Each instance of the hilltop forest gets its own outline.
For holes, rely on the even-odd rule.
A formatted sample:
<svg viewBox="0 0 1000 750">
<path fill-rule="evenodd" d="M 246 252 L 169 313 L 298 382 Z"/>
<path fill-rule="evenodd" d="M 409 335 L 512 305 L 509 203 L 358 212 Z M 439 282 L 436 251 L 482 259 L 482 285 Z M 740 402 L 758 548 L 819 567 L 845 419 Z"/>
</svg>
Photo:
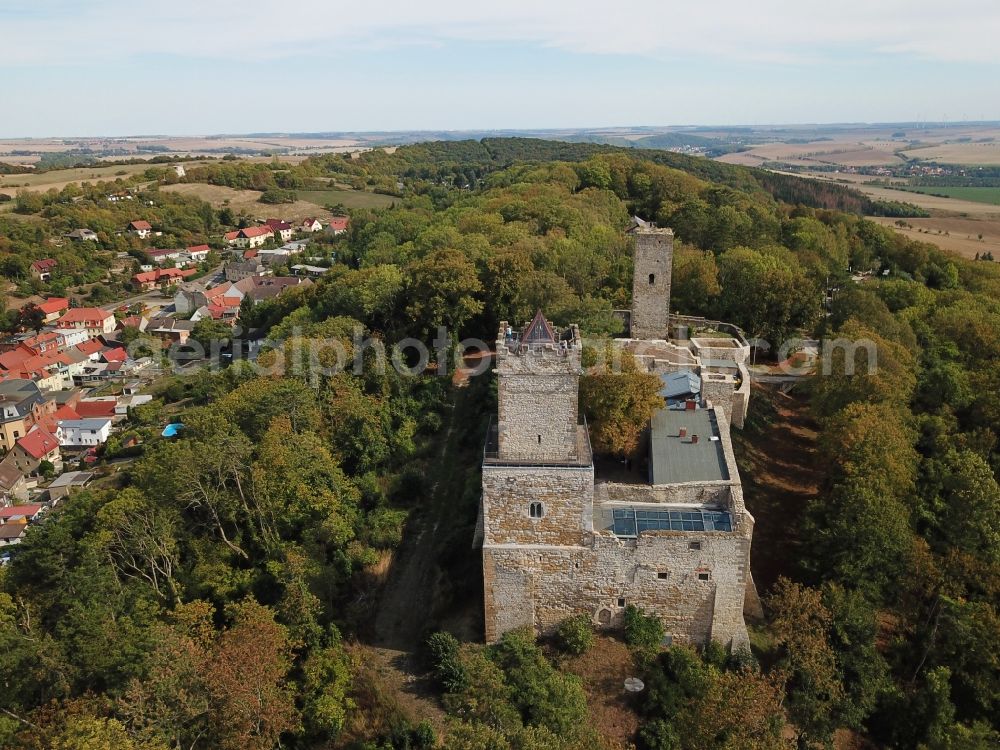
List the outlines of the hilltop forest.
<svg viewBox="0 0 1000 750">
<path fill-rule="evenodd" d="M 274 748 L 569 750 L 614 746 L 596 719 L 584 683 L 566 667 L 573 655 L 597 647 L 587 623 L 569 621 L 551 641 L 516 631 L 488 648 L 474 641 L 482 622 L 455 629 L 456 613 L 475 612 L 480 581 L 472 535 L 479 495 L 477 456 L 495 398 L 487 375 L 460 389 L 434 372 L 411 378 L 375 367 L 377 351 L 363 350 L 363 371 L 315 375 L 296 365 L 316 341 L 338 340 L 352 354 L 356 328 L 390 344 L 408 335 L 429 341 L 443 325 L 451 337 L 491 337 L 499 320 L 525 321 L 540 307 L 555 324 L 577 322 L 590 337 L 614 336 L 621 324 L 611 311 L 629 306 L 632 260 L 625 230 L 633 213 L 675 229 L 674 310 L 730 321 L 775 346 L 802 334 L 875 341 L 878 368 L 845 375 L 844 361 L 803 387 L 820 432 L 821 490 L 787 532 L 803 541 L 795 558 L 763 592 L 766 620 L 754 626 L 752 654 L 675 647 L 659 652 L 656 623 L 634 611 L 622 636 L 647 689 L 631 706 L 640 750 L 688 750 L 847 747 L 984 750 L 1000 744 L 1000 395 L 1000 265 L 962 260 L 861 218 L 862 198 L 844 189 L 663 152 L 513 139 L 488 139 L 311 158 L 297 165 L 228 161 L 190 170 L 186 180 L 287 190 L 320 178 L 397 194 L 392 208 L 352 211 L 350 232 L 335 242 L 336 263 L 321 281 L 258 305 L 250 323 L 268 332 L 267 375 L 245 366 L 170 378 L 154 401 L 129 417 L 137 424 L 160 425 L 167 410 L 186 425 L 177 439 L 150 441 L 118 485 L 79 493 L 32 528 L 0 578 L 0 746 L 28 750 L 266 750 Z M 437 577 L 414 650 L 422 661 L 427 699 L 444 720 L 413 714 L 379 678 L 369 653 L 387 574 L 415 519 L 442 509 L 448 521 L 432 541 Z M 58 216 L 87 206 L 48 195 L 32 223 L 0 216 L 0 269 L 39 253 Z M 220 218 L 209 204 L 157 190 L 158 182 L 178 179 L 152 166 L 140 190 L 163 205 L 161 222 L 183 240 L 214 232 Z M 849 270 L 875 272 L 855 283 Z"/>
</svg>

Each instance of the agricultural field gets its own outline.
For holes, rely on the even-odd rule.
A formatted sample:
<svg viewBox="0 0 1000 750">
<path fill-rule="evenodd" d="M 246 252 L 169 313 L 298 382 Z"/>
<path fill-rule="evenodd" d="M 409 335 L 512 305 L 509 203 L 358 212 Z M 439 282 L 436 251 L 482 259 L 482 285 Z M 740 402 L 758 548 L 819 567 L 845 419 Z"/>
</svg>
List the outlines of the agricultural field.
<svg viewBox="0 0 1000 750">
<path fill-rule="evenodd" d="M 1000 187 L 945 187 L 912 185 L 904 188 L 907 192 L 911 192 L 988 204 L 1000 206 Z"/>
<path fill-rule="evenodd" d="M 979 142 L 947 143 L 909 150 L 905 151 L 905 156 L 909 158 L 942 163 L 975 166 L 1000 165 L 1000 142 L 991 141 L 989 142 Z"/>
<path fill-rule="evenodd" d="M 892 228 L 909 239 L 929 243 L 967 258 L 971 258 L 989 252 L 1000 259 L 1000 219 L 980 219 L 938 216 L 927 218 L 909 218 L 902 221 L 887 217 L 869 217 L 870 220 Z"/>
<path fill-rule="evenodd" d="M 145 171 L 150 165 L 117 165 L 105 167 L 90 167 L 56 170 L 35 174 L 17 174 L 0 176 L 0 192 L 13 196 L 20 190 L 35 191 L 46 191 L 53 188 L 60 190 L 68 184 L 85 182 L 112 181 L 119 177 L 126 178 Z M 185 163 L 185 166 L 194 166 L 197 162 Z"/>
</svg>

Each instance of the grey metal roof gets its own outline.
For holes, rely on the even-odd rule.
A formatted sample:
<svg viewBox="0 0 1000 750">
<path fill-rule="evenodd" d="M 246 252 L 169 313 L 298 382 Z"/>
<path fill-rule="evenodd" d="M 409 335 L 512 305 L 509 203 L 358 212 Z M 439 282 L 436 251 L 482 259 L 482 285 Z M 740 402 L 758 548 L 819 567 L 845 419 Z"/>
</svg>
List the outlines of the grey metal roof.
<svg viewBox="0 0 1000 750">
<path fill-rule="evenodd" d="M 87 482 L 94 476 L 93 472 L 72 471 L 63 473 L 50 484 L 49 488 L 83 484 Z"/>
<path fill-rule="evenodd" d="M 669 399 L 682 397 L 687 395 L 700 393 L 701 387 L 701 380 L 699 376 L 689 369 L 685 369 L 675 372 L 659 374 L 663 385 L 659 392 L 662 397 Z"/>
<path fill-rule="evenodd" d="M 650 483 L 656 485 L 703 481 L 721 481 L 730 479 L 726 466 L 721 441 L 710 438 L 719 436 L 718 427 L 712 410 L 704 409 L 665 408 L 657 412 L 652 419 L 650 449 Z M 680 437 L 681 429 L 686 430 L 686 437 Z M 692 441 L 697 434 L 698 442 Z"/>
</svg>

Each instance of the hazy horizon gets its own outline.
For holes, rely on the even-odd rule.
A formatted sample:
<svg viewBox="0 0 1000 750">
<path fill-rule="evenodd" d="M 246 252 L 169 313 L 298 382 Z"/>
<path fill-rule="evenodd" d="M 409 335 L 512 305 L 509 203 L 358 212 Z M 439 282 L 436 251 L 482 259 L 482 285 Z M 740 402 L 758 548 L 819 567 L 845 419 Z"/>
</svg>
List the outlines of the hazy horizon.
<svg viewBox="0 0 1000 750">
<path fill-rule="evenodd" d="M 926 0 L 889 0 L 876 4 L 854 0 L 818 7 L 782 0 L 764 0 L 751 6 L 731 0 L 710 0 L 695 7 L 683 3 L 625 0 L 611 8 L 595 1 L 541 3 L 516 0 L 498 6 L 442 0 L 413 4 L 375 0 L 362 5 L 314 0 L 185 0 L 139 9 L 124 0 L 95 0 L 84 5 L 60 0 L 7 0 L 0 9 L 9 74 L 0 137 L 97 137 L 129 133 L 181 134 L 593 129 L 593 122 L 654 122 L 757 126 L 763 123 L 937 122 L 1000 120 L 1000 51 L 993 42 L 1000 31 L 1000 6 L 981 0 L 957 0 L 946 6 Z"/>
</svg>

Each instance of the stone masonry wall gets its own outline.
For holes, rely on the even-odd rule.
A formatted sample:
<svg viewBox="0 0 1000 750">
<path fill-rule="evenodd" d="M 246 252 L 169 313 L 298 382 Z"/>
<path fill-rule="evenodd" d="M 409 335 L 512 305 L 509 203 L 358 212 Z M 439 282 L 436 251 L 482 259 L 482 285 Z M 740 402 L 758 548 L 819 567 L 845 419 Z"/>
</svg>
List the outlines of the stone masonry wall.
<svg viewBox="0 0 1000 750">
<path fill-rule="evenodd" d="M 669 229 L 641 228 L 632 232 L 635 243 L 633 283 L 633 294 L 630 336 L 635 339 L 662 339 L 667 337 L 670 300 L 673 253 L 673 232 Z"/>
<path fill-rule="evenodd" d="M 585 613 L 600 628 L 620 628 L 625 605 L 632 604 L 659 617 L 676 643 L 703 643 L 712 638 L 726 645 L 742 646 L 748 643 L 743 613 L 750 539 L 739 533 L 714 533 L 656 532 L 641 534 L 637 540 L 621 540 L 608 533 L 594 534 L 587 545 L 568 547 L 484 547 L 487 640 L 493 641 L 509 628 L 532 624 L 538 633 L 551 632 L 565 617 Z"/>
<path fill-rule="evenodd" d="M 483 529 L 484 545 L 514 544 L 529 545 L 580 545 L 591 528 L 591 516 L 593 505 L 594 475 L 592 466 L 559 468 L 550 467 L 483 466 Z M 541 518 L 530 518 L 528 505 L 533 502 L 542 502 L 543 514 Z"/>
</svg>

